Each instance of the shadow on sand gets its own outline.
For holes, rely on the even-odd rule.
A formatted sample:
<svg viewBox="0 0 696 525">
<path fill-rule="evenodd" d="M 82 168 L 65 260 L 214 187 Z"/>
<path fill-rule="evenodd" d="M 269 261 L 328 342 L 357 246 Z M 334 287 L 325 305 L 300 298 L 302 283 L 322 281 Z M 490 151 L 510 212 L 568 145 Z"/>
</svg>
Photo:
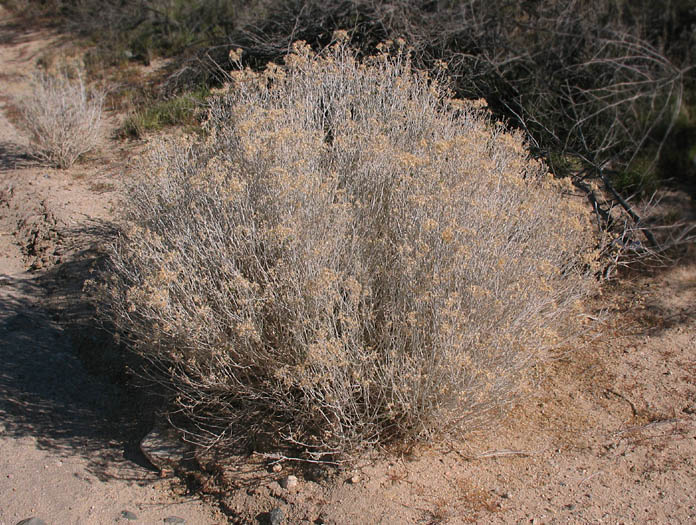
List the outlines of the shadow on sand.
<svg viewBox="0 0 696 525">
<path fill-rule="evenodd" d="M 0 275 L 0 425 L 3 435 L 19 438 L 33 435 L 38 446 L 61 455 L 81 455 L 88 460 L 88 470 L 102 480 L 116 478 L 143 481 L 152 477 L 151 467 L 138 449 L 139 440 L 151 429 L 155 404 L 129 386 L 126 353 L 114 343 L 110 334 L 96 321 L 94 307 L 82 291 L 84 282 L 90 275 L 90 270 L 102 259 L 102 254 L 93 249 L 76 249 L 64 262 L 41 274 L 26 273 L 15 276 Z M 79 240 L 80 245 L 92 245 L 93 238 L 113 235 L 113 229 L 104 224 L 93 224 L 66 237 Z"/>
<path fill-rule="evenodd" d="M 37 164 L 30 154 L 17 145 L 10 143 L 0 143 L 0 173 L 21 168 L 38 165 Z"/>
</svg>

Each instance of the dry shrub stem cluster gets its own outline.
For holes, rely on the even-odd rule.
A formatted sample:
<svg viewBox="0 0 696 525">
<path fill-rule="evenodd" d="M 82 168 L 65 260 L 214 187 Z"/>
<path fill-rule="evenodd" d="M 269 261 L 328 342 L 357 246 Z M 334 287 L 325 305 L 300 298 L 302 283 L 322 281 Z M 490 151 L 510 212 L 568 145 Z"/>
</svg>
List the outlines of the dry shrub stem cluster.
<svg viewBox="0 0 696 525">
<path fill-rule="evenodd" d="M 33 77 L 31 93 L 21 102 L 23 120 L 31 134 L 35 156 L 42 161 L 59 168 L 69 168 L 83 155 L 95 149 L 100 139 L 102 127 L 104 94 L 102 91 L 88 89 L 80 73 L 74 79 L 64 72 L 54 76 L 44 73 L 39 73 Z"/>
<path fill-rule="evenodd" d="M 603 182 L 610 191 L 608 195 L 595 185 L 581 178 L 574 179 L 573 184 L 587 194 L 595 214 L 599 236 L 598 247 L 602 263 L 601 278 L 608 280 L 614 277 L 622 268 L 657 267 L 673 264 L 676 256 L 687 254 L 696 241 L 696 226 L 693 222 L 680 219 L 667 221 L 658 214 L 661 206 L 660 198 L 654 195 L 650 198 L 635 202 L 620 195 L 606 179 L 603 174 Z M 659 217 L 656 222 L 652 215 Z"/>
<path fill-rule="evenodd" d="M 149 372 L 171 392 L 173 412 L 192 421 L 189 437 L 204 445 L 242 442 L 269 452 L 287 446 L 316 461 L 334 461 L 370 447 L 432 439 L 468 428 L 516 392 L 523 371 L 561 336 L 579 300 L 591 285 L 595 258 L 590 214 L 567 182 L 556 180 L 541 163 L 529 159 L 521 133 L 508 133 L 475 103 L 455 100 L 439 80 L 413 69 L 404 48 L 390 49 L 360 62 L 342 40 L 319 54 L 298 43 L 281 66 L 271 65 L 263 72 L 235 71 L 230 85 L 211 101 L 206 137 L 164 142 L 153 149 L 150 164 L 124 201 L 128 225 L 111 255 L 111 272 L 103 289 L 117 327 L 150 364 Z"/>
</svg>

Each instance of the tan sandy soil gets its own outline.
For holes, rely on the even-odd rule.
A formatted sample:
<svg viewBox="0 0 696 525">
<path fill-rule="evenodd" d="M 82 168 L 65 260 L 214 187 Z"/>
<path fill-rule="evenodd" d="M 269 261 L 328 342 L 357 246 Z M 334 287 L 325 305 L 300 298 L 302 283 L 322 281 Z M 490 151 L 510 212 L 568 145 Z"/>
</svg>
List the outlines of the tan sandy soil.
<svg viewBox="0 0 696 525">
<path fill-rule="evenodd" d="M 106 335 L 98 333 L 80 290 L 95 256 L 92 249 L 113 213 L 114 194 L 123 175 L 123 155 L 106 140 L 101 154 L 65 172 L 35 165 L 28 156 L 28 138 L 15 126 L 16 102 L 28 88 L 28 78 L 42 54 L 62 46 L 58 38 L 49 34 L 30 32 L 13 26 L 5 10 L 0 12 L 0 81 L 0 525 L 11 525 L 35 515 L 49 524 L 100 524 L 124 521 L 122 511 L 130 511 L 138 517 L 137 523 L 162 523 L 165 517 L 179 516 L 189 524 L 225 523 L 220 512 L 167 479 L 161 479 L 138 451 L 138 441 L 148 430 L 147 415 L 135 410 L 136 397 L 107 374 L 91 374 L 85 365 L 90 363 L 88 352 L 97 352 Z"/>
<path fill-rule="evenodd" d="M 162 523 L 166 516 L 181 516 L 188 524 L 269 523 L 271 510 L 280 509 L 287 523 L 361 524 L 510 523 L 696 523 L 696 262 L 693 258 L 671 268 L 630 276 L 602 288 L 602 294 L 587 303 L 583 335 L 536 368 L 529 395 L 498 424 L 473 431 L 459 442 L 438 448 L 424 447 L 415 454 L 365 462 L 352 471 L 332 474 L 283 462 L 276 472 L 266 459 L 256 457 L 213 459 L 200 453 L 201 472 L 190 473 L 188 485 L 208 494 L 212 505 L 186 493 L 182 483 L 160 478 L 138 451 L 138 443 L 154 422 L 150 405 L 126 386 L 128 377 L 116 356 L 111 364 L 102 354 L 110 339 L 96 327 L 80 290 L 98 256 L 97 246 L 107 238 L 122 180 L 128 176 L 127 162 L 140 148 L 105 137 L 103 150 L 70 170 L 60 171 L 34 165 L 27 156 L 28 138 L 13 123 L 14 109 L 41 54 L 60 45 L 57 37 L 4 23 L 0 33 L 0 364 L 0 525 L 11 525 L 35 515 L 50 523 L 102 524 L 122 520 L 123 509 L 136 513 L 139 523 Z M 300 479 L 296 488 L 285 489 L 280 484 L 291 473 Z M 681 205 L 694 207 L 682 194 Z"/>
</svg>

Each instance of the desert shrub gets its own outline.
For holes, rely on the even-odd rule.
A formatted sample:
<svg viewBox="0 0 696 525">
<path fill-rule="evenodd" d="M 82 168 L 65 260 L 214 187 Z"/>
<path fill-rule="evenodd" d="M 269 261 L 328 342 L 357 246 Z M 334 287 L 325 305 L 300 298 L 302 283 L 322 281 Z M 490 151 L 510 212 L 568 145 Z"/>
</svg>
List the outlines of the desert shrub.
<svg viewBox="0 0 696 525">
<path fill-rule="evenodd" d="M 397 49 L 361 61 L 342 42 L 317 55 L 299 43 L 281 66 L 271 65 L 264 72 L 236 71 L 231 84 L 210 103 L 206 137 L 162 142 L 152 149 L 149 166 L 124 199 L 126 228 L 112 251 L 109 276 L 104 287 L 115 323 L 137 352 L 151 362 L 149 372 L 172 392 L 173 410 L 194 420 L 194 435 L 204 443 L 246 441 L 255 445 L 299 447 L 311 460 L 334 458 L 374 445 L 426 439 L 466 428 L 516 393 L 521 373 L 554 341 L 574 305 L 587 289 L 592 261 L 591 227 L 581 199 L 568 195 L 570 186 L 549 174 L 542 163 L 529 159 L 520 133 L 508 133 L 474 103 L 454 100 L 438 80 L 412 69 L 407 53 Z"/>
<path fill-rule="evenodd" d="M 98 144 L 102 127 L 102 110 L 104 95 L 103 91 L 87 89 L 81 74 L 72 79 L 65 73 L 54 76 L 44 73 L 38 73 L 33 79 L 31 92 L 21 103 L 23 120 L 31 135 L 35 155 L 40 159 L 60 168 L 68 168 L 81 156 L 93 150 Z"/>
</svg>

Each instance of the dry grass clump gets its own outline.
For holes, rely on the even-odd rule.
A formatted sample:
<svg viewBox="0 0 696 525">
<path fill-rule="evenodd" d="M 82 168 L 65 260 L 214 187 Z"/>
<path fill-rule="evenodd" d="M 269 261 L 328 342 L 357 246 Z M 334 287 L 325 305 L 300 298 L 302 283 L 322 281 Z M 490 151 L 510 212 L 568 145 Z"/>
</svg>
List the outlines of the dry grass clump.
<svg viewBox="0 0 696 525">
<path fill-rule="evenodd" d="M 31 134 L 36 156 L 41 160 L 59 168 L 67 168 L 73 165 L 79 157 L 95 149 L 99 141 L 102 125 L 104 95 L 102 91 L 88 89 L 81 75 L 71 78 L 65 72 L 54 76 L 46 73 L 39 73 L 33 78 L 31 94 L 21 102 L 24 123 Z"/>
<path fill-rule="evenodd" d="M 246 70 L 233 73 L 233 83 L 211 103 L 206 138 L 162 143 L 153 149 L 151 166 L 125 199 L 128 227 L 111 255 L 112 272 L 107 288 L 116 324 L 172 393 L 175 409 L 194 419 L 201 442 L 232 441 L 298 446 L 310 460 L 333 459 L 366 447 L 402 440 L 422 440 L 461 429 L 514 394 L 520 374 L 555 337 L 554 331 L 588 287 L 592 248 L 591 227 L 580 200 L 564 195 L 570 186 L 548 174 L 543 164 L 529 159 L 521 137 L 490 121 L 475 103 L 456 100 L 434 79 L 411 69 L 408 54 L 399 49 L 359 62 L 349 48 L 341 43 L 317 55 L 299 43 L 281 66 L 271 65 L 262 74 Z"/>
</svg>

